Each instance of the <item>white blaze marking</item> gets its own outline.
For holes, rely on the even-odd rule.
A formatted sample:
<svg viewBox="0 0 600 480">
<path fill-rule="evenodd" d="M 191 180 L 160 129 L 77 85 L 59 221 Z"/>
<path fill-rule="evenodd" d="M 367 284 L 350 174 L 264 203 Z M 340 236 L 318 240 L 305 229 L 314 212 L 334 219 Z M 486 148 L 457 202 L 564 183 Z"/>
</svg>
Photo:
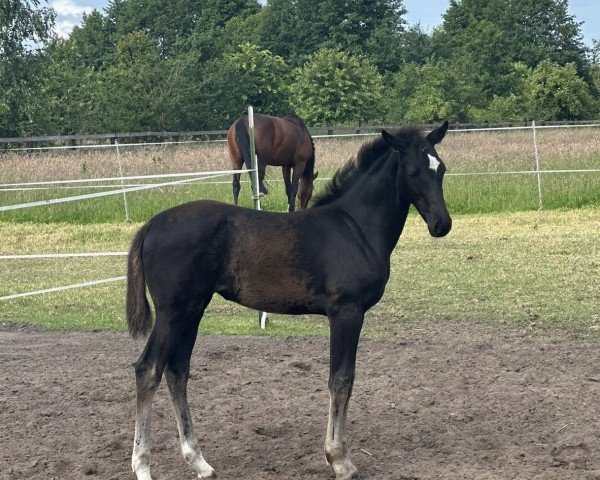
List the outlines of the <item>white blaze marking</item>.
<svg viewBox="0 0 600 480">
<path fill-rule="evenodd" d="M 438 168 L 440 164 L 439 160 L 438 160 L 433 156 L 429 154 L 428 153 L 429 163 L 429 168 L 435 172 L 437 173 Z"/>
</svg>

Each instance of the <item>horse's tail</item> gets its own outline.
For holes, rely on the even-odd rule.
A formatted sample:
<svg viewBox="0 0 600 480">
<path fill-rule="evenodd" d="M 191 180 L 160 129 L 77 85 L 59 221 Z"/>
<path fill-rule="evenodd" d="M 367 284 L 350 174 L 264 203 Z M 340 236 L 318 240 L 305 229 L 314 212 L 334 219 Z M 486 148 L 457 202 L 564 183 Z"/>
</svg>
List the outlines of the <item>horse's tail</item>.
<svg viewBox="0 0 600 480">
<path fill-rule="evenodd" d="M 142 262 L 142 248 L 144 240 L 150 227 L 150 223 L 147 223 L 138 231 L 133 241 L 128 255 L 127 278 L 126 313 L 129 333 L 133 338 L 137 338 L 148 335 L 152 326 L 152 316 L 149 304 L 146 295 L 146 288 L 145 279 Z"/>
<path fill-rule="evenodd" d="M 245 166 L 248 170 L 252 169 L 250 155 L 250 140 L 248 130 L 246 126 L 246 117 L 242 117 L 236 124 L 235 131 L 235 139 L 241 154 L 244 161 Z"/>
<path fill-rule="evenodd" d="M 315 147 L 314 140 L 304 122 L 300 117 L 297 117 L 305 131 L 306 134 L 310 140 L 312 151 L 311 156 L 307 162 L 303 172 L 302 177 L 306 180 L 312 181 L 314 175 L 315 157 Z"/>
<path fill-rule="evenodd" d="M 315 162 L 315 149 L 314 140 L 306 128 L 306 131 L 310 139 L 312 149 L 312 153 L 304 169 L 302 176 L 306 180 L 313 181 Z"/>
</svg>

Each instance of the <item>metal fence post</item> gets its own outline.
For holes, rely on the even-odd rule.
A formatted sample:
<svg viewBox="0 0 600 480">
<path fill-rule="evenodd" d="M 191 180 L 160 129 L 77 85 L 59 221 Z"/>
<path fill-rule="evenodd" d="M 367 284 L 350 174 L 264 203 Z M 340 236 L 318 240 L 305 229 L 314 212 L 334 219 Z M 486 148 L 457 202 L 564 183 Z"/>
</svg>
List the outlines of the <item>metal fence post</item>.
<svg viewBox="0 0 600 480">
<path fill-rule="evenodd" d="M 119 169 L 119 174 L 121 178 L 121 185 L 124 190 L 125 187 L 123 173 L 122 163 L 120 153 L 118 140 L 115 139 L 115 144 Z M 126 221 L 129 222 L 130 220 L 128 203 L 127 196 L 125 192 L 123 192 L 123 196 L 124 206 Z"/>
<path fill-rule="evenodd" d="M 252 187 L 254 206 L 255 210 L 261 210 L 260 199 L 259 179 L 257 163 L 258 163 L 255 149 L 254 126 L 253 106 L 248 106 L 248 113 L 249 137 L 250 149 L 251 167 Z M 266 328 L 267 313 L 259 311 L 258 314 L 259 325 L 262 330 Z"/>
<path fill-rule="evenodd" d="M 536 165 L 536 170 L 538 189 L 538 209 L 539 211 L 543 210 L 542 188 L 541 179 L 540 162 L 539 158 L 538 145 L 537 141 L 535 120 L 533 120 L 532 123 L 533 137 L 534 149 Z"/>
</svg>

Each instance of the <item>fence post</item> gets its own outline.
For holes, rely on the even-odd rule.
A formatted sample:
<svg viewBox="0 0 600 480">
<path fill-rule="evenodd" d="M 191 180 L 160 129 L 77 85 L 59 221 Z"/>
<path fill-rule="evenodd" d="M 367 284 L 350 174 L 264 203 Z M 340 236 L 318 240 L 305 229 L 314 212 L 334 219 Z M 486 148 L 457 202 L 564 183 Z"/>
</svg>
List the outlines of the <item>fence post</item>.
<svg viewBox="0 0 600 480">
<path fill-rule="evenodd" d="M 539 211 L 543 210 L 542 188 L 541 179 L 540 163 L 539 156 L 537 139 L 536 132 L 536 127 L 535 120 L 533 120 L 532 123 L 533 137 L 534 149 L 536 165 L 536 170 L 538 189 L 538 209 Z"/>
<path fill-rule="evenodd" d="M 257 158 L 255 150 L 254 125 L 253 107 L 249 105 L 248 110 L 249 134 L 251 166 L 252 188 L 253 193 L 254 207 L 257 210 L 261 210 L 260 200 L 259 181 L 257 162 Z"/>
<path fill-rule="evenodd" d="M 254 206 L 255 210 L 261 210 L 260 199 L 259 179 L 257 163 L 258 163 L 255 149 L 254 126 L 253 106 L 248 106 L 248 113 L 249 137 L 250 149 L 252 186 Z M 267 313 L 259 311 L 258 316 L 259 325 L 262 330 L 266 328 Z"/>
<path fill-rule="evenodd" d="M 120 153 L 118 140 L 115 139 L 115 144 L 119 169 L 119 174 L 121 178 L 121 185 L 123 189 L 125 188 L 123 175 L 123 171 L 121 158 Z M 128 223 L 130 220 L 128 204 L 127 196 L 125 192 L 123 192 L 123 197 L 125 213 L 125 219 Z"/>
</svg>

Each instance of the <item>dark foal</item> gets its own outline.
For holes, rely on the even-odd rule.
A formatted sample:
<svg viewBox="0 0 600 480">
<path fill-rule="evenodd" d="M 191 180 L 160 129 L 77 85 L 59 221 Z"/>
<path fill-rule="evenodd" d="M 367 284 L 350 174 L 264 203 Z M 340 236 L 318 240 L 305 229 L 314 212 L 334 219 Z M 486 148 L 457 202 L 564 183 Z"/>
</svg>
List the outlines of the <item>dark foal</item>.
<svg viewBox="0 0 600 480">
<path fill-rule="evenodd" d="M 326 457 L 338 480 L 359 478 L 349 457 L 346 436 L 346 416 L 354 379 L 356 352 L 365 312 L 380 300 L 390 275 L 390 256 L 399 239 L 412 203 L 426 221 L 431 236 L 442 237 L 451 230 L 451 221 L 443 197 L 442 184 L 445 168 L 434 147 L 444 136 L 449 125 L 445 124 L 425 136 L 411 127 L 387 133 L 362 146 L 356 157 L 339 170 L 312 208 L 289 214 L 256 211 L 211 201 L 192 202 L 162 212 L 140 229 L 133 242 L 128 261 L 127 317 L 130 333 L 136 337 L 151 332 L 146 346 L 136 365 L 137 409 L 132 465 L 138 480 L 150 480 L 150 453 L 148 444 L 152 400 L 164 371 L 175 408 L 183 455 L 201 478 L 214 478 L 214 469 L 204 460 L 194 433 L 186 395 L 190 360 L 201 317 L 215 292 L 227 299 L 257 310 L 288 314 L 319 314 L 328 316 L 330 328 L 329 418 L 325 443 Z M 145 292 L 146 285 L 155 305 L 156 321 L 153 328 L 150 309 Z"/>
<path fill-rule="evenodd" d="M 313 187 L 313 181 L 319 173 L 314 171 L 315 151 L 313 140 L 302 120 L 296 115 L 281 118 L 258 114 L 254 116 L 255 126 L 255 149 L 257 156 L 259 179 L 259 189 L 261 194 L 269 193 L 264 184 L 264 179 L 267 165 L 282 167 L 282 171 L 288 202 L 288 211 L 295 211 L 296 196 L 299 198 L 299 209 L 305 209 L 312 195 Z M 250 144 L 248 132 L 248 117 L 244 116 L 237 119 L 230 127 L 227 134 L 229 154 L 234 169 L 241 169 L 244 163 L 247 169 L 251 169 L 250 152 Z M 240 189 L 240 174 L 233 174 L 233 190 L 234 204 L 237 205 Z"/>
</svg>

